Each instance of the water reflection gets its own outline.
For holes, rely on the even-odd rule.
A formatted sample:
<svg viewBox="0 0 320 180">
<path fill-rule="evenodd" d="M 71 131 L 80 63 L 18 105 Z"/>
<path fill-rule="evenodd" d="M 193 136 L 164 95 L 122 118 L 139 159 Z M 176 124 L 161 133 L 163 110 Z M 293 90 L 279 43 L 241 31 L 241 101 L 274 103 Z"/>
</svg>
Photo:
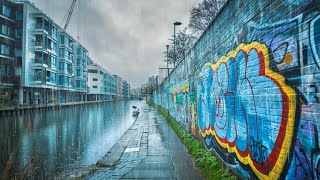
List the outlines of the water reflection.
<svg viewBox="0 0 320 180">
<path fill-rule="evenodd" d="M 2 117 L 0 120 L 0 126 L 1 130 L 0 135 L 1 143 L 0 148 L 2 152 L 0 156 L 0 170 L 2 173 L 11 152 L 14 156 L 14 167 L 15 171 L 22 168 L 29 161 L 32 156 L 37 156 L 37 164 L 40 168 L 39 177 L 44 178 L 51 177 L 66 168 L 82 165 L 87 165 L 96 163 L 112 146 L 131 125 L 134 121 L 132 115 L 132 105 L 138 105 L 142 102 L 134 101 L 121 101 L 117 102 L 110 102 L 102 104 L 88 105 L 60 110 L 31 113 L 27 113 L 17 116 Z"/>
</svg>

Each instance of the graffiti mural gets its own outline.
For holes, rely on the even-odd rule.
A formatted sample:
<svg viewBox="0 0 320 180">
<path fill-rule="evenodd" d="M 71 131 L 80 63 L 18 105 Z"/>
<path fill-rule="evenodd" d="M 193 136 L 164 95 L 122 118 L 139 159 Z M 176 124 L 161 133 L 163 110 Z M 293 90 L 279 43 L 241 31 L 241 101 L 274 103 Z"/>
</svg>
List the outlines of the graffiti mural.
<svg viewBox="0 0 320 180">
<path fill-rule="evenodd" d="M 188 126 L 189 122 L 189 117 L 186 115 L 189 114 L 188 109 L 189 104 L 188 103 L 189 83 L 190 82 L 184 82 L 180 83 L 169 88 L 172 105 L 169 111 L 173 115 L 183 124 L 186 126 Z"/>
<path fill-rule="evenodd" d="M 316 18 L 311 21 L 310 32 L 310 45 L 313 53 L 314 59 L 318 67 L 320 68 L 320 36 L 320 27 L 319 29 L 320 23 L 320 18 L 319 14 Z"/>
<path fill-rule="evenodd" d="M 295 118 L 295 93 L 293 89 L 285 84 L 283 76 L 276 73 L 269 69 L 269 56 L 268 49 L 265 45 L 254 42 L 248 45 L 241 45 L 234 51 L 223 57 L 214 64 L 208 63 L 204 66 L 199 78 L 198 93 L 198 114 L 199 128 L 207 146 L 210 147 L 213 142 L 212 137 L 222 147 L 228 149 L 228 153 L 235 153 L 239 161 L 244 164 L 248 164 L 259 178 L 272 177 L 276 177 L 280 174 L 284 164 L 282 158 L 286 159 L 292 142 L 293 127 Z M 270 129 L 274 130 L 272 134 L 269 133 Z"/>
<path fill-rule="evenodd" d="M 190 106 L 189 104 L 190 110 L 190 115 L 189 113 L 190 119 L 190 129 L 191 133 L 197 137 L 198 137 L 199 133 L 198 122 L 197 113 L 198 115 L 197 111 L 196 98 L 197 100 L 196 93 L 196 86 L 194 82 L 195 81 L 191 81 L 190 83 L 189 90 L 189 98 Z"/>
<path fill-rule="evenodd" d="M 185 67 L 178 66 L 179 71 L 172 71 L 170 79 L 174 79 L 174 83 L 166 81 L 162 84 L 167 88 L 161 91 L 159 103 L 169 111 L 170 115 L 187 128 L 229 168 L 233 170 L 243 179 L 320 179 L 320 0 L 281 0 L 269 1 L 258 0 L 254 1 L 229 1 L 225 8 L 199 39 L 185 60 L 189 65 Z M 183 68 L 187 68 L 188 76 L 183 73 Z"/>
</svg>

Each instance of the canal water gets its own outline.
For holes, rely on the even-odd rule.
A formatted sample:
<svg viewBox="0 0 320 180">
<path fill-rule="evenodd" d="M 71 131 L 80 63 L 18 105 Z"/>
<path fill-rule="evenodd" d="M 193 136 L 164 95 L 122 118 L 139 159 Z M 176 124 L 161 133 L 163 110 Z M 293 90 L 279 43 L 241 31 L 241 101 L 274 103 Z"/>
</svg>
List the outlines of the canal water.
<svg viewBox="0 0 320 180">
<path fill-rule="evenodd" d="M 97 104 L 91 104 L 73 107 L 60 110 L 53 110 L 38 112 L 29 112 L 22 115 L 9 116 L 0 118 L 0 138 L 1 142 L 0 147 L 0 170 L 2 174 L 11 154 L 13 158 L 13 171 L 20 172 L 34 156 L 35 166 L 40 168 L 36 171 L 38 178 L 45 179 L 53 177 L 58 173 L 66 169 L 87 165 L 94 164 L 105 155 L 122 135 L 134 122 L 134 117 L 132 117 L 132 105 L 140 105 L 143 101 L 118 101 L 116 102 L 109 102 Z"/>
</svg>

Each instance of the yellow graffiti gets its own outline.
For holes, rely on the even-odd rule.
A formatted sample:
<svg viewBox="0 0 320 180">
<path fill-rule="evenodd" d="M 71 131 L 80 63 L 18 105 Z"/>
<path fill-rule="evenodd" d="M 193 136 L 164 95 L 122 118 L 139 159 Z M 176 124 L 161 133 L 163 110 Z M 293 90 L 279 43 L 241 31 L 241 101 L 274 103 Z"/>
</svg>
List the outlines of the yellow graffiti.
<svg viewBox="0 0 320 180">
<path fill-rule="evenodd" d="M 193 135 L 197 135 L 196 131 L 197 129 L 196 130 L 197 124 L 196 112 L 196 108 L 194 104 L 195 103 L 191 103 L 190 107 L 191 123 L 191 132 Z"/>
<path fill-rule="evenodd" d="M 266 76 L 273 79 L 274 82 L 276 82 L 283 92 L 288 98 L 288 102 L 283 103 L 288 103 L 289 107 L 289 111 L 287 115 L 288 119 L 286 126 L 286 132 L 279 132 L 285 134 L 284 139 L 282 143 L 282 147 L 274 147 L 277 148 L 281 148 L 279 156 L 276 161 L 275 165 L 272 167 L 271 171 L 267 174 L 262 173 L 256 168 L 252 159 L 249 154 L 245 157 L 241 156 L 236 147 L 236 146 L 231 147 L 228 142 L 223 142 L 219 140 L 216 133 L 213 128 L 210 128 L 203 133 L 199 127 L 200 134 L 204 137 L 210 135 L 214 136 L 216 140 L 220 146 L 227 149 L 229 153 L 235 153 L 239 161 L 244 164 L 249 165 L 258 178 L 263 179 L 278 179 L 280 174 L 283 170 L 287 157 L 288 159 L 289 150 L 292 144 L 292 140 L 294 127 L 296 108 L 296 94 L 294 90 L 289 86 L 285 84 L 285 78 L 281 75 L 273 71 L 269 67 L 269 55 L 267 46 L 263 44 L 257 42 L 253 42 L 249 44 L 241 44 L 235 49 L 237 50 L 232 51 L 225 56 L 223 56 L 214 64 L 210 63 L 206 63 L 202 69 L 200 76 L 201 77 L 203 72 L 206 67 L 211 67 L 213 71 L 217 70 L 217 69 L 221 63 L 226 63 L 231 57 L 235 57 L 239 50 L 241 50 L 248 53 L 251 49 L 255 49 L 263 55 L 264 59 L 264 63 L 265 75 Z M 290 61 L 290 57 L 287 57 L 286 61 Z"/>
<path fill-rule="evenodd" d="M 180 84 L 174 87 L 170 88 L 170 94 L 175 95 L 181 93 L 188 93 L 189 91 L 189 82 L 188 82 L 184 84 Z"/>
</svg>

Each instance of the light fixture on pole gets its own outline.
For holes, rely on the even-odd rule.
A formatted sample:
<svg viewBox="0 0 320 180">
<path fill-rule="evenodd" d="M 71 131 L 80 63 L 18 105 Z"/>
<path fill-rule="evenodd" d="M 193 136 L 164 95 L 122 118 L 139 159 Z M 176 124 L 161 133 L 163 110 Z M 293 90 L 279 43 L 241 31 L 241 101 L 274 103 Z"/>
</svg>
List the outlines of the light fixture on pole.
<svg viewBox="0 0 320 180">
<path fill-rule="evenodd" d="M 174 67 L 175 69 L 176 58 L 175 45 L 175 27 L 181 25 L 182 23 L 177 21 L 173 23 L 174 25 Z"/>
</svg>

